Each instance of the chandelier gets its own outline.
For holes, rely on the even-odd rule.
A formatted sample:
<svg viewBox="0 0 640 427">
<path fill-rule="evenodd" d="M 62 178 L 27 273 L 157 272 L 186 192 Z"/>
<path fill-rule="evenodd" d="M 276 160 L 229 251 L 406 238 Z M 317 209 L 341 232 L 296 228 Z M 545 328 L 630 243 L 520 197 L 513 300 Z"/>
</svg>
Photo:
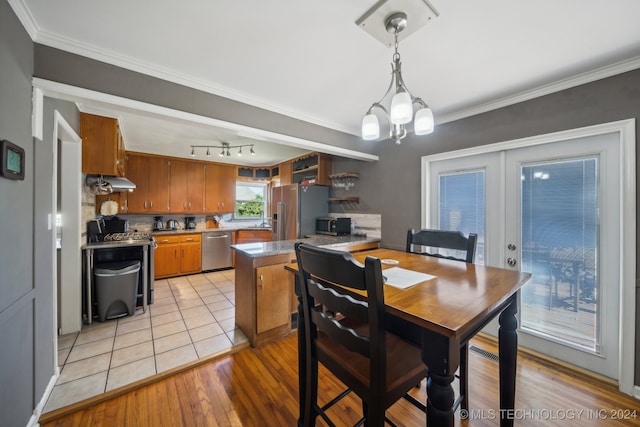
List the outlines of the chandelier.
<svg viewBox="0 0 640 427">
<path fill-rule="evenodd" d="M 416 135 L 424 135 L 432 133 L 434 128 L 434 120 L 432 111 L 422 99 L 412 96 L 402 78 L 400 55 L 398 51 L 398 34 L 407 27 L 407 15 L 401 11 L 390 15 L 385 21 L 386 31 L 394 34 L 395 46 L 395 52 L 393 56 L 391 81 L 388 89 L 380 101 L 373 103 L 362 120 L 362 136 L 364 140 L 374 140 L 379 138 L 380 132 L 380 125 L 377 117 L 374 113 L 374 109 L 380 109 L 388 117 L 390 124 L 390 138 L 394 140 L 396 144 L 400 144 L 402 139 L 407 135 L 406 124 L 411 122 L 413 114 L 413 105 L 417 104 L 418 108 L 415 114 L 413 127 Z M 389 111 L 381 104 L 393 90 L 393 94 Z"/>
<path fill-rule="evenodd" d="M 219 149 L 221 150 L 218 155 L 222 157 L 231 155 L 230 150 L 238 148 L 239 150 L 237 154 L 239 156 L 243 156 L 242 148 L 247 147 L 251 147 L 249 152 L 252 156 L 256 154 L 254 150 L 254 144 L 232 145 L 223 141 L 220 145 L 191 145 L 191 158 L 196 156 L 195 148 L 206 148 L 206 156 L 211 156 L 211 149 L 217 150 Z"/>
</svg>

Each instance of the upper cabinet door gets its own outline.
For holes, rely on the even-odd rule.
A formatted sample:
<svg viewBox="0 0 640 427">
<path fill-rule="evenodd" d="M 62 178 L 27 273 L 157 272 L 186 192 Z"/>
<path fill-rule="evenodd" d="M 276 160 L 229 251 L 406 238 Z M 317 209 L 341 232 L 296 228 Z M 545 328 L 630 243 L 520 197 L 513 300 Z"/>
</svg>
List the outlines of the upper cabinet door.
<svg viewBox="0 0 640 427">
<path fill-rule="evenodd" d="M 205 181 L 205 171 L 203 163 L 189 162 L 187 170 L 188 184 L 187 211 L 190 213 L 203 213 L 205 205 L 204 203 Z"/>
<path fill-rule="evenodd" d="M 183 213 L 188 212 L 188 167 L 188 162 L 179 160 L 171 160 L 170 165 L 170 185 L 169 198 L 170 212 L 175 213 Z"/>
<path fill-rule="evenodd" d="M 124 164 L 124 143 L 119 128 L 117 119 L 84 113 L 80 113 L 80 132 L 82 140 L 82 172 L 91 175 L 120 176 L 124 176 L 125 169 Z"/>
<path fill-rule="evenodd" d="M 205 172 L 205 211 L 209 213 L 224 213 L 233 212 L 235 203 L 235 184 L 236 170 L 235 166 L 228 166 L 216 164 L 214 165 L 206 165 Z"/>
<path fill-rule="evenodd" d="M 161 157 L 148 157 L 148 164 L 147 168 L 148 178 L 148 184 L 147 195 L 150 206 L 150 211 L 154 213 L 164 213 L 169 212 L 170 203 L 169 198 L 170 187 L 169 170 L 169 159 Z"/>
</svg>

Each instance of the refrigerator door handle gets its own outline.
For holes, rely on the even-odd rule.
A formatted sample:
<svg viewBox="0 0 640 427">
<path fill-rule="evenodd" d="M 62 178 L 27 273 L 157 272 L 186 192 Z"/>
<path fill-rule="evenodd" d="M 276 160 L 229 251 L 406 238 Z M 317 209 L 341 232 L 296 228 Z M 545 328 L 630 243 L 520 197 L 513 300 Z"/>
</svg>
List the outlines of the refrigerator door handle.
<svg viewBox="0 0 640 427">
<path fill-rule="evenodd" d="M 285 220 L 286 222 L 285 213 L 285 202 L 277 202 L 277 215 L 278 217 L 276 234 L 277 232 L 277 240 L 284 240 L 285 236 L 286 228 Z"/>
</svg>

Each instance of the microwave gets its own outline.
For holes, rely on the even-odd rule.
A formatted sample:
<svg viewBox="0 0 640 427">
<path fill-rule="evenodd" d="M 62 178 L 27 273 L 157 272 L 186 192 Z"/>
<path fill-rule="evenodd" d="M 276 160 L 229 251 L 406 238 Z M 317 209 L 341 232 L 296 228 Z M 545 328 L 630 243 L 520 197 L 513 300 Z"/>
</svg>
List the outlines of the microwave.
<svg viewBox="0 0 640 427">
<path fill-rule="evenodd" d="M 316 232 L 319 234 L 335 235 L 336 236 L 347 235 L 351 234 L 351 218 L 322 217 L 316 218 Z"/>
</svg>

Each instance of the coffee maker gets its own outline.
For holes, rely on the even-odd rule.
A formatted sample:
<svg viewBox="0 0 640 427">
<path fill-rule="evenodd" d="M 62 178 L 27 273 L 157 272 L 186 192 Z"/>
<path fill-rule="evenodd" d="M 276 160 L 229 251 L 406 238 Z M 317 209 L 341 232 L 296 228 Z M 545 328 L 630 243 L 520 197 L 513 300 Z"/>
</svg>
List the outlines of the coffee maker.
<svg viewBox="0 0 640 427">
<path fill-rule="evenodd" d="M 193 216 L 186 216 L 185 219 L 185 229 L 194 229 L 196 228 L 196 224 L 195 217 Z"/>
<path fill-rule="evenodd" d="M 153 231 L 157 231 L 165 229 L 164 228 L 163 217 L 161 216 L 155 216 L 154 219 L 153 227 Z"/>
</svg>

